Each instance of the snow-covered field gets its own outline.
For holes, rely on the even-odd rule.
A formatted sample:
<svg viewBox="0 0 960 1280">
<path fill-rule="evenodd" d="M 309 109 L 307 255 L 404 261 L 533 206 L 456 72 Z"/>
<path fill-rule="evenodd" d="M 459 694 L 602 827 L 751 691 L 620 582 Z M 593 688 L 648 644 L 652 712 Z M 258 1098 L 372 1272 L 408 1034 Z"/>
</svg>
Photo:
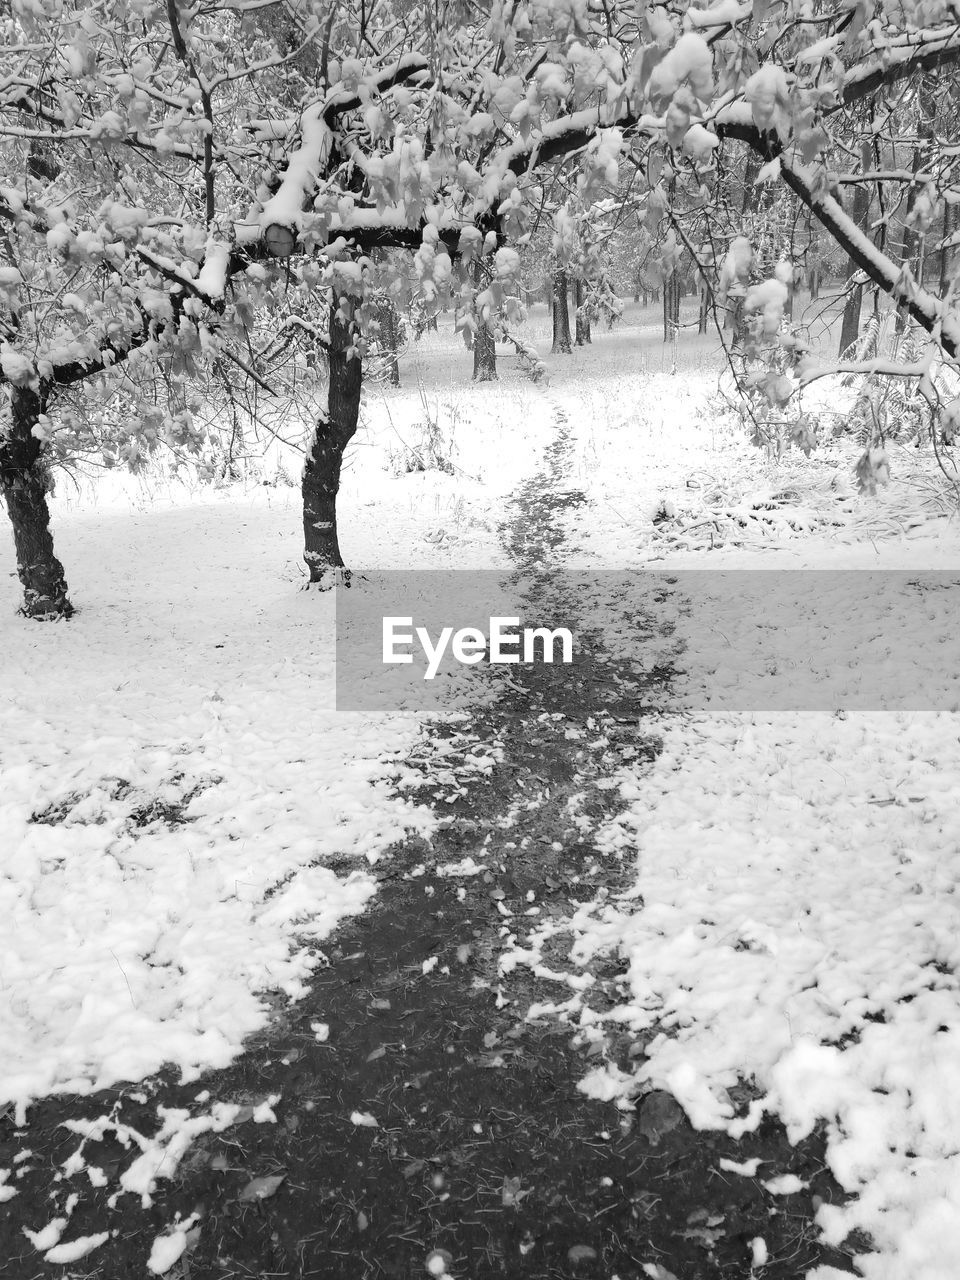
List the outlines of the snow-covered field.
<svg viewBox="0 0 960 1280">
<path fill-rule="evenodd" d="M 403 758 L 419 731 L 418 718 L 333 711 L 332 597 L 301 590 L 298 490 L 253 482 L 199 494 L 157 479 L 62 490 L 55 504 L 55 536 L 80 613 L 68 624 L 39 626 L 19 620 L 10 539 L 0 540 L 2 681 L 0 930 L 0 1096 L 23 1115 L 36 1097 L 142 1078 L 170 1061 L 189 1074 L 226 1062 L 269 1016 L 270 999 L 302 991 L 330 930 L 376 891 L 370 868 L 405 831 L 429 833 L 433 817 L 402 799 Z M 636 868 L 634 889 L 505 943 L 504 966 L 535 961 L 548 933 L 569 933 L 571 986 L 557 997 L 585 1035 L 601 1035 L 604 1019 L 657 1033 L 636 1078 L 600 1066 L 583 1083 L 592 1094 L 628 1100 L 641 1082 L 672 1090 L 697 1126 L 742 1131 L 772 1111 L 799 1137 L 826 1121 L 833 1174 L 856 1196 L 848 1208 L 822 1208 L 819 1225 L 833 1242 L 860 1225 L 880 1249 L 860 1264 L 873 1280 L 948 1280 L 960 1255 L 960 943 L 957 790 L 960 718 L 949 710 L 849 711 L 840 700 L 833 712 L 677 712 L 660 723 L 667 749 L 651 770 L 617 775 L 624 810 L 602 833 L 609 856 Z M 649 316 L 647 330 L 628 322 L 570 357 L 549 359 L 551 381 L 534 387 L 503 359 L 500 384 L 469 385 L 469 357 L 450 334 L 428 335 L 405 363 L 403 389 L 369 388 L 363 427 L 345 469 L 341 545 L 355 567 L 479 568 L 506 564 L 498 530 L 509 491 L 534 471 L 562 411 L 575 446 L 570 479 L 589 500 L 569 513 L 570 567 L 960 569 L 957 527 L 901 481 L 869 506 L 852 492 L 849 453 L 830 445 L 823 460 L 775 469 L 716 411 L 716 340 L 685 338 L 677 374 Z M 622 1006 L 602 1016 L 591 1011 L 580 973 L 599 952 L 621 956 L 628 981 Z M 391 461 L 432 417 L 455 469 L 396 475 Z M 944 664 L 956 663 L 948 625 L 957 591 L 946 589 L 916 613 L 917 649 L 939 631 Z M 742 545 L 714 549 L 695 519 L 721 509 L 772 513 L 745 519 Z M 751 1076 L 764 1096 L 747 1117 L 734 1117 L 724 1090 Z M 830 627 L 854 626 L 841 598 L 808 642 L 828 644 Z M 877 541 L 878 509 L 889 533 L 904 509 L 925 513 L 893 539 Z M 717 596 L 717 627 L 747 627 L 743 612 Z M 693 665 L 679 691 L 692 696 L 718 673 Z M 786 474 L 804 490 L 792 505 L 771 503 Z M 686 511 L 682 538 L 661 536 Z M 542 307 L 530 328 L 543 341 Z"/>
</svg>

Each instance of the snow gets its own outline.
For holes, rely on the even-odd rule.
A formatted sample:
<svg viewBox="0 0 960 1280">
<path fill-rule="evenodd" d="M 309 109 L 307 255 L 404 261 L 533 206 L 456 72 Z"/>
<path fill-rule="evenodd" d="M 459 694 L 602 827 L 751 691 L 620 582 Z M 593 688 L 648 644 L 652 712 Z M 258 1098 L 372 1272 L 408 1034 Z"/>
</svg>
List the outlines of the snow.
<svg viewBox="0 0 960 1280">
<path fill-rule="evenodd" d="M 68 1223 L 68 1219 L 64 1217 L 59 1217 L 52 1220 L 45 1227 L 38 1231 L 32 1231 L 24 1228 L 24 1234 L 38 1252 L 45 1252 L 55 1246 L 59 1241 Z"/>
<path fill-rule="evenodd" d="M 951 654 L 960 541 L 955 524 L 926 522 L 914 537 L 858 541 L 853 514 L 815 533 L 773 522 L 763 545 L 670 549 L 652 521 L 667 503 L 678 513 L 709 483 L 738 494 L 773 493 L 793 464 L 769 465 L 716 410 L 716 342 L 686 336 L 678 374 L 669 348 L 628 314 L 623 326 L 569 357 L 547 357 L 551 382 L 533 387 L 501 360 L 501 383 L 467 386 L 469 360 L 454 334 L 427 335 L 403 365 L 409 389 L 368 388 L 362 427 L 345 465 L 342 538 L 357 565 L 500 568 L 506 562 L 498 527 L 510 489 L 535 473 L 562 410 L 572 442 L 567 480 L 587 501 L 564 514 L 571 568 L 668 568 L 679 580 L 657 614 L 677 626 L 639 657 L 688 653 L 672 704 L 655 725 L 665 749 L 653 766 L 620 768 L 607 779 L 622 808 L 599 832 L 601 853 L 626 874 L 621 895 L 583 899 L 566 917 L 504 917 L 500 971 L 506 996 L 512 969 L 525 964 L 555 989 L 529 1015 L 559 1017 L 599 1045 L 608 1023 L 652 1037 L 630 1070 L 594 1059 L 581 1092 L 627 1110 L 651 1087 L 672 1092 L 695 1125 L 740 1136 L 774 1115 L 794 1141 L 825 1125 L 829 1169 L 853 1199 L 819 1208 L 817 1226 L 830 1242 L 859 1226 L 875 1243 L 860 1265 L 867 1280 L 948 1280 L 960 1249 L 960 927 L 956 870 L 959 713 L 941 706 L 871 705 L 859 646 L 843 652 L 843 637 L 862 635 L 865 573 L 849 591 L 839 570 L 884 570 L 885 596 L 870 607 L 904 650 Z M 416 715 L 333 713 L 332 599 L 300 590 L 298 491 L 248 484 L 204 495 L 114 478 L 99 487 L 99 506 L 66 491 L 54 501 L 57 538 L 82 610 L 67 626 L 28 626 L 14 617 L 15 580 L 0 574 L 0 638 L 5 654 L 2 826 L 17 848 L 0 879 L 0 910 L 17 925 L 0 938 L 5 1056 L 0 1091 L 24 1115 L 34 1098 L 143 1077 L 170 1061 L 188 1077 L 232 1058 L 268 1017 L 263 993 L 305 991 L 325 937 L 376 891 L 371 867 L 408 828 L 429 836 L 432 818 L 399 797 L 421 726 Z M 741 672 L 681 608 L 686 570 L 699 570 L 698 600 L 738 654 L 757 630 L 758 608 L 731 597 L 729 573 L 774 569 L 788 586 L 820 570 L 821 601 L 804 621 L 802 652 L 831 679 L 829 708 L 764 711 L 736 703 Z M 105 1116 L 79 1127 L 70 1169 L 84 1171 L 83 1143 L 110 1132 L 131 1148 L 120 1191 L 148 1201 L 201 1133 L 274 1118 L 270 1097 L 241 1113 L 216 1104 L 197 1115 L 167 1110 L 151 1139 Z M 455 471 L 407 473 L 398 462 L 427 417 L 438 424 Z M 615 1008 L 590 1009 L 593 958 L 619 956 L 626 986 Z M 39 1251 L 99 1246 L 106 1236 L 59 1243 L 67 1221 L 42 1214 L 29 1238 Z M 186 1232 L 179 1223 L 154 1240 L 150 1269 L 175 1266 Z M 943 568 L 943 585 L 920 596 L 888 571 Z M 790 1170 L 763 1164 L 763 1187 L 775 1196 L 803 1190 Z M 467 883 L 485 867 L 469 855 L 438 870 Z M 739 1112 L 728 1091 L 748 1076 L 762 1096 Z M 722 1172 L 756 1178 L 760 1161 L 719 1160 Z M 855 508 L 895 515 L 903 490 Z M 354 1125 L 374 1127 L 375 1117 L 351 1101 L 343 1109 Z M 543 943 L 562 938 L 569 949 L 542 961 Z M 543 343 L 544 319 L 535 317 L 522 336 Z M 828 406 L 838 391 L 826 378 L 816 388 Z M 949 690 L 956 663 L 932 673 Z M 851 459 L 826 451 L 839 477 Z M 758 1270 L 767 1247 L 758 1236 L 751 1246 Z M 316 1020 L 310 1030 L 322 1044 L 330 1025 Z M 611 649 L 635 641 L 610 629 Z M 0 1170 L 0 1197 L 16 1191 Z"/>
<path fill-rule="evenodd" d="M 5 342 L 0 345 L 0 369 L 9 382 L 16 386 L 27 384 L 36 379 L 36 371 L 29 357 L 22 353 L 17 351 L 9 344 Z"/>
<path fill-rule="evenodd" d="M 621 901 L 586 903 L 564 922 L 538 921 L 502 953 L 502 975 L 517 961 L 550 978 L 538 959 L 541 941 L 569 931 L 570 965 L 551 965 L 565 997 L 555 1002 L 558 1015 L 591 1032 L 608 1023 L 655 1036 L 632 1074 L 609 1063 L 594 1067 L 580 1082 L 588 1096 L 630 1105 L 640 1089 L 669 1089 L 695 1126 L 725 1129 L 734 1137 L 756 1127 L 766 1111 L 781 1118 L 793 1142 L 826 1123 L 829 1168 L 854 1198 L 848 1206 L 822 1206 L 817 1222 L 835 1244 L 859 1226 L 877 1243 L 861 1264 L 870 1280 L 951 1275 L 960 1244 L 960 1185 L 954 1163 L 960 1140 L 957 1075 L 960 994 L 955 870 L 958 715 L 930 701 L 883 712 L 878 692 L 861 683 L 863 654 L 842 639 L 860 635 L 864 613 L 906 650 L 938 654 L 952 643 L 960 540 L 955 526 L 928 526 L 917 538 L 860 544 L 834 535 L 772 538 L 767 548 L 674 554 L 656 565 L 674 569 L 782 569 L 786 591 L 792 569 L 946 569 L 941 588 L 909 599 L 909 575 L 819 576 L 822 595 L 799 653 L 825 656 L 832 702 L 824 710 L 764 712 L 739 709 L 737 674 L 720 672 L 716 654 L 677 605 L 675 645 L 687 645 L 676 710 L 658 723 L 666 748 L 652 769 L 615 775 L 625 809 L 600 835 L 606 855 L 632 869 Z M 610 365 L 599 375 L 549 387 L 549 397 L 564 409 L 574 437 L 570 483 L 583 487 L 589 502 L 564 521 L 577 550 L 570 565 L 642 565 L 644 511 L 702 470 L 718 479 L 751 461 L 717 426 L 709 427 L 709 384 L 688 372 L 683 385 L 650 367 L 636 390 L 610 338 Z M 756 611 L 731 594 L 729 577 L 704 573 L 695 598 L 736 653 L 756 627 Z M 628 993 L 618 1008 L 591 1013 L 587 966 L 593 956 L 612 952 L 625 967 Z M 756 1107 L 736 1114 L 726 1091 L 744 1076 L 756 1079 L 765 1093 Z M 771 1193 L 786 1196 L 800 1190 L 787 1171 L 767 1168 Z M 874 602 L 865 589 L 875 576 L 890 596 Z M 950 689 L 955 665 L 948 661 L 943 687 Z M 894 675 L 893 700 L 905 692 Z M 707 714 L 707 697 L 724 703 Z"/>
<path fill-rule="evenodd" d="M 299 515 L 292 490 L 262 490 L 179 507 L 158 497 L 148 511 L 113 508 L 56 513 L 59 543 L 84 607 L 68 627 L 25 628 L 15 615 L 15 578 L 3 575 L 0 623 L 5 648 L 2 828 L 17 856 L 0 877 L 2 915 L 10 924 L 0 939 L 0 1020 L 5 1030 L 0 1097 L 23 1111 L 34 1098 L 53 1092 L 85 1092 L 176 1064 L 186 1078 L 229 1061 L 269 1014 L 261 993 L 278 989 L 295 999 L 318 961 L 317 945 L 343 917 L 361 910 L 375 889 L 368 864 L 408 829 L 430 830 L 428 815 L 394 795 L 388 781 L 418 728 L 414 717 L 360 716 L 333 712 L 332 597 L 299 592 Z M 348 860 L 336 873 L 324 864 L 334 855 Z"/>
<path fill-rule="evenodd" d="M 230 244 L 211 238 L 207 244 L 203 264 L 194 282 L 195 287 L 214 300 L 223 298 L 226 288 L 226 281 L 230 255 Z"/>
<path fill-rule="evenodd" d="M 106 1242 L 110 1236 L 109 1232 L 105 1231 L 86 1237 L 80 1237 L 70 1241 L 59 1244 L 48 1250 L 44 1256 L 44 1260 L 49 1263 L 62 1265 L 77 1261 L 87 1256 Z"/>
<path fill-rule="evenodd" d="M 158 1236 L 154 1239 L 147 1264 L 148 1270 L 153 1274 L 162 1275 L 169 1271 L 182 1256 L 186 1249 L 186 1233 L 181 1231 L 174 1231 L 174 1233 Z"/>
<path fill-rule="evenodd" d="M 778 1177 L 763 1181 L 762 1185 L 767 1192 L 774 1195 L 790 1195 L 797 1194 L 809 1185 L 794 1174 L 785 1174 Z"/>
<path fill-rule="evenodd" d="M 153 1274 L 162 1275 L 169 1271 L 185 1252 L 188 1246 L 188 1235 L 200 1218 L 200 1214 L 195 1212 L 185 1219 L 174 1224 L 170 1231 L 155 1237 L 147 1263 L 148 1270 Z"/>
<path fill-rule="evenodd" d="M 784 108 L 789 100 L 789 86 L 787 76 L 783 68 L 776 64 L 766 64 L 749 77 L 744 88 L 744 97 L 751 106 L 754 121 L 760 129 L 767 129 L 776 118 L 778 108 Z"/>
<path fill-rule="evenodd" d="M 319 103 L 304 111 L 300 124 L 300 145 L 290 153 L 285 171 L 277 191 L 266 201 L 257 220 L 263 232 L 273 224 L 294 228 L 300 227 L 302 208 L 307 195 L 311 193 L 320 174 L 331 142 L 331 132 L 324 119 L 324 103 Z"/>
<path fill-rule="evenodd" d="M 684 23 L 686 27 L 700 29 L 718 26 L 733 25 L 750 16 L 753 10 L 753 3 L 742 0 L 716 0 L 709 8 L 690 7 L 684 16 Z"/>
<path fill-rule="evenodd" d="M 671 98 L 681 84 L 687 82 L 700 100 L 705 102 L 709 100 L 713 87 L 713 60 L 710 47 L 702 36 L 693 31 L 686 31 L 655 66 L 650 78 L 648 89 L 651 98 L 658 97 Z"/>
</svg>

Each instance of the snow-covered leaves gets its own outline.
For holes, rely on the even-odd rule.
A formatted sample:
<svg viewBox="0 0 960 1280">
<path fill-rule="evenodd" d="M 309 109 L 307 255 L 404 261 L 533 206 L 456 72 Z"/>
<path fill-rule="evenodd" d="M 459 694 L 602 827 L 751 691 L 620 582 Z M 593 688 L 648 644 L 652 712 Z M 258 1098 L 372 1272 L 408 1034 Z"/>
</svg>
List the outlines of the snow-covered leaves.
<svg viewBox="0 0 960 1280">
<path fill-rule="evenodd" d="M 745 137 L 766 159 L 759 181 L 794 180 L 804 164 L 810 199 L 832 234 L 849 239 L 850 229 L 821 161 L 860 126 L 837 108 L 886 76 L 900 77 L 934 55 L 952 62 L 960 46 L 948 5 L 923 2 L 884 10 L 870 23 L 863 7 L 810 17 L 801 0 L 640 6 L 617 0 L 597 12 L 583 0 L 519 0 L 465 16 L 436 44 L 431 6 L 409 26 L 398 58 L 394 10 L 363 11 L 363 42 L 355 44 L 361 9 L 347 2 L 328 32 L 316 16 L 292 19 L 296 48 L 238 6 L 209 10 L 131 5 L 100 19 L 35 0 L 16 9 L 11 28 L 30 36 L 0 52 L 0 123 L 12 177 L 0 197 L 8 260 L 0 260 L 1 381 L 40 388 L 95 377 L 101 404 L 122 385 L 130 367 L 141 386 L 169 359 L 181 382 L 291 314 L 304 314 L 333 286 L 354 296 L 358 351 L 364 351 L 372 310 L 364 301 L 391 268 L 347 267 L 384 246 L 412 251 L 418 301 L 432 307 L 454 298 L 463 316 L 501 307 L 471 272 L 482 243 L 484 256 L 524 238 L 571 196 L 585 207 L 617 193 L 628 156 L 644 166 L 652 145 L 662 167 L 636 199 L 654 233 L 665 211 L 708 206 L 716 176 L 715 154 L 728 136 Z M 870 243 L 858 246 L 885 286 L 899 291 L 948 344 L 960 341 L 960 325 Z M 934 230 L 957 186 L 952 162 L 923 177 L 904 215 L 917 237 Z M 580 230 L 564 224 L 563 210 L 554 219 L 555 250 L 564 263 L 587 256 Z M 733 245 L 720 276 L 720 298 L 742 296 L 751 280 Z M 572 156 L 570 181 L 559 200 L 544 180 Z M 774 328 L 777 302 L 768 297 L 760 309 L 765 330 Z M 264 277 L 251 277 L 246 266 L 270 261 Z M 303 265 L 303 253 L 326 261 L 319 269 Z"/>
<path fill-rule="evenodd" d="M 890 469 L 888 457 L 884 449 L 877 446 L 872 446 L 864 452 L 856 466 L 856 477 L 858 486 L 861 493 L 867 496 L 876 496 L 878 487 L 889 482 L 890 478 Z"/>
</svg>

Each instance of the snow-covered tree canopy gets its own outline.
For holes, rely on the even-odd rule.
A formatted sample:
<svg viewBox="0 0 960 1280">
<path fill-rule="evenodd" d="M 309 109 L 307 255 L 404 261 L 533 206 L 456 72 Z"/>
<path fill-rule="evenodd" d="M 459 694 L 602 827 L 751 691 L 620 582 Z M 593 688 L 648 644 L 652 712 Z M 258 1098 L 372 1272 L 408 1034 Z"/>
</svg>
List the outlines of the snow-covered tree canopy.
<svg viewBox="0 0 960 1280">
<path fill-rule="evenodd" d="M 342 3 L 247 0 L 206 5 L 16 0 L 3 25 L 0 132 L 6 161 L 0 201 L 3 311 L 2 379 L 50 389 L 111 368 L 134 350 L 150 354 L 171 343 L 186 353 L 232 336 L 242 343 L 257 310 L 274 305 L 276 286 L 291 283 L 276 259 L 306 253 L 319 265 L 295 276 L 299 291 L 332 285 L 346 295 L 362 295 L 370 248 L 409 245 L 423 290 L 443 292 L 456 283 L 454 261 L 499 252 L 493 279 L 507 282 L 517 264 L 503 243 L 522 238 L 541 197 L 542 168 L 577 152 L 580 194 L 588 200 L 616 186 L 622 161 L 666 154 L 668 175 L 707 189 L 717 147 L 728 137 L 748 142 L 874 279 L 955 352 L 960 342 L 959 322 L 850 216 L 843 200 L 853 180 L 877 181 L 850 140 L 884 133 L 910 79 L 960 57 L 958 10 L 945 0 L 834 5 L 802 0 L 667 6 L 574 0 L 498 0 L 484 11 L 466 3 Z M 920 187 L 912 206 L 918 226 L 933 226 L 943 202 L 959 198 L 956 148 L 945 148 L 931 168 L 884 174 L 883 181 Z M 664 168 L 652 173 L 652 198 L 666 200 Z M 865 124 L 860 103 L 876 104 Z"/>
</svg>

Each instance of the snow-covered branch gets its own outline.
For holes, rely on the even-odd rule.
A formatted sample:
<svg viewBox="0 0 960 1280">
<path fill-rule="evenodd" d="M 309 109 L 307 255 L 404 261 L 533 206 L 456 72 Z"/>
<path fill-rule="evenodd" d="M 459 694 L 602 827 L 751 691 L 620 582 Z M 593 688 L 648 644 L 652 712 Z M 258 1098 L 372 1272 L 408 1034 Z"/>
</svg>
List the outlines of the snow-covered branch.
<svg viewBox="0 0 960 1280">
<path fill-rule="evenodd" d="M 861 270 L 899 305 L 953 357 L 960 357 L 960 320 L 955 314 L 947 313 L 941 300 L 917 284 L 907 266 L 897 264 L 877 248 L 867 233 L 856 224 L 835 198 L 825 190 L 815 171 L 782 154 L 780 158 L 781 173 L 785 183 L 813 213 L 834 239 L 848 254 Z"/>
</svg>

